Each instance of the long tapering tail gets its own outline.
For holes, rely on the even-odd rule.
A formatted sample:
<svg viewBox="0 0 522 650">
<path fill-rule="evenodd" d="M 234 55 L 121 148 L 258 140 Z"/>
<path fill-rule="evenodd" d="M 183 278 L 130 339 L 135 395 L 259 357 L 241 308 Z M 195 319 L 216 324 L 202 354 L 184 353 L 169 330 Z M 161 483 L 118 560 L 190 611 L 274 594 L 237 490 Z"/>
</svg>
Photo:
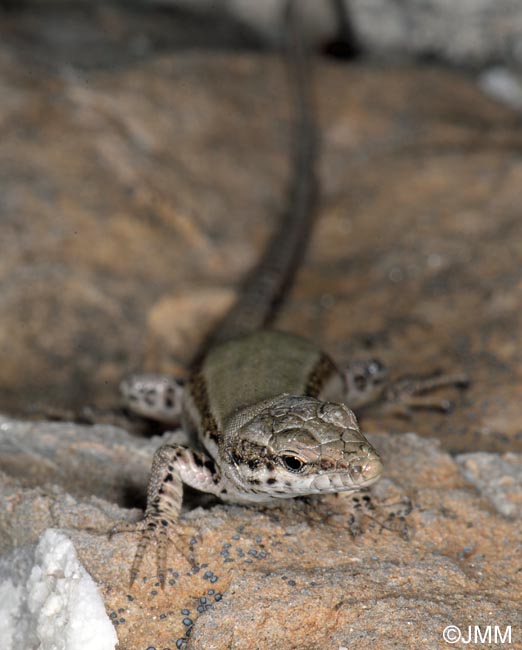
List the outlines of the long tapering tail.
<svg viewBox="0 0 522 650">
<path fill-rule="evenodd" d="M 295 0 L 289 0 L 285 9 L 286 33 L 286 56 L 289 83 L 295 112 L 291 157 L 292 169 L 286 205 L 278 226 L 272 236 L 258 264 L 246 278 L 236 302 L 204 343 L 195 358 L 196 364 L 204 355 L 207 349 L 213 345 L 269 325 L 273 321 L 284 295 L 289 289 L 305 251 L 314 220 L 319 195 L 316 168 L 319 145 L 319 136 L 315 118 L 310 79 L 309 57 L 298 20 Z"/>
</svg>

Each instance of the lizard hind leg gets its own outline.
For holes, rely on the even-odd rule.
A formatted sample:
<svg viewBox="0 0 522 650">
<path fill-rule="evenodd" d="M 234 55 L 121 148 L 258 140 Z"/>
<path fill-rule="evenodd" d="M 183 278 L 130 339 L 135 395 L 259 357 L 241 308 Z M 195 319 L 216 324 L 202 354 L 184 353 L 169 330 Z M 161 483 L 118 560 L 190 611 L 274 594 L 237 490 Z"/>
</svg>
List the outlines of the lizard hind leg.
<svg viewBox="0 0 522 650">
<path fill-rule="evenodd" d="M 468 388 L 469 380 L 463 373 L 442 374 L 438 372 L 426 377 L 405 377 L 392 384 L 384 391 L 383 400 L 386 409 L 396 415 L 407 418 L 411 416 L 413 409 L 424 409 L 437 410 L 444 413 L 451 411 L 453 404 L 450 400 L 443 396 L 431 394 L 443 388 Z"/>
<path fill-rule="evenodd" d="M 356 361 L 348 365 L 344 371 L 344 375 L 347 388 L 345 402 L 351 408 L 357 410 L 369 407 L 399 416 L 409 418 L 414 410 L 423 409 L 437 410 L 446 413 L 450 411 L 453 405 L 451 401 L 443 396 L 432 394 L 444 388 L 466 388 L 469 384 L 468 378 L 462 373 L 443 374 L 436 372 L 428 376 L 405 376 L 393 381 L 387 381 L 387 371 L 384 365 L 377 360 L 372 359 L 364 361 Z"/>
<path fill-rule="evenodd" d="M 384 382 L 388 373 L 386 368 L 378 359 L 368 359 L 366 360 L 355 360 L 345 367 L 344 371 L 344 375 L 346 386 L 346 396 L 345 401 L 348 406 L 353 409 L 357 409 L 373 403 L 379 400 L 382 395 L 384 388 Z"/>
<path fill-rule="evenodd" d="M 120 390 L 125 406 L 133 413 L 162 422 L 171 423 L 176 423 L 180 421 L 184 388 L 181 380 L 153 374 L 133 374 L 120 383 Z"/>
</svg>

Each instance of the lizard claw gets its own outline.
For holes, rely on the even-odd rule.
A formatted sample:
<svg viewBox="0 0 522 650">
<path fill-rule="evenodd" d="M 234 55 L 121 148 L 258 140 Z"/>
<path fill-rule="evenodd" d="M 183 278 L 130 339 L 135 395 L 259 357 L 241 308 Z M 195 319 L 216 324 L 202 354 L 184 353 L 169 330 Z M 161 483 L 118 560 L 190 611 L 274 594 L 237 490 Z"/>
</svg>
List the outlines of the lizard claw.
<svg viewBox="0 0 522 650">
<path fill-rule="evenodd" d="M 156 538 L 157 548 L 157 576 L 161 586 L 164 590 L 166 579 L 166 561 L 168 540 L 167 527 L 153 517 L 147 516 L 141 520 L 136 522 L 121 522 L 112 527 L 107 533 L 109 541 L 116 535 L 122 533 L 139 533 L 140 537 L 130 571 L 130 586 L 131 588 L 138 576 L 141 565 L 143 561 L 146 550 L 153 538 Z"/>
</svg>

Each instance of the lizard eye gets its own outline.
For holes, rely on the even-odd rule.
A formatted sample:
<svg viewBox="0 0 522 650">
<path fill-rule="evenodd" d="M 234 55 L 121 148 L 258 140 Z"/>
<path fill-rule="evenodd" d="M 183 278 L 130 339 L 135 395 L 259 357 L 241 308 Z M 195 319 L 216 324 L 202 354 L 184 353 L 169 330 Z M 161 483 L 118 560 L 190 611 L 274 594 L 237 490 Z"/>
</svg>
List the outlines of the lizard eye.
<svg viewBox="0 0 522 650">
<path fill-rule="evenodd" d="M 305 465 L 304 461 L 297 457 L 289 454 L 281 456 L 281 461 L 286 470 L 297 473 L 303 470 Z"/>
</svg>

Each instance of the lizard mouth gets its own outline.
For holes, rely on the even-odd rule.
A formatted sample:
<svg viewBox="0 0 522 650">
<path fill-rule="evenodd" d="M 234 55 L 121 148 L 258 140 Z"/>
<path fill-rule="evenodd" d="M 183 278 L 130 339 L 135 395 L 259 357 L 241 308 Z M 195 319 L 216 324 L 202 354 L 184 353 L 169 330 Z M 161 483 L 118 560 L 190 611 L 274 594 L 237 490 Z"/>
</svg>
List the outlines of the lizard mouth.
<svg viewBox="0 0 522 650">
<path fill-rule="evenodd" d="M 376 455 L 352 462 L 346 470 L 341 471 L 326 472 L 317 476 L 312 483 L 312 487 L 320 492 L 332 492 L 354 490 L 358 490 L 369 486 L 374 483 L 380 478 L 383 468 L 382 463 L 379 457 Z"/>
</svg>

